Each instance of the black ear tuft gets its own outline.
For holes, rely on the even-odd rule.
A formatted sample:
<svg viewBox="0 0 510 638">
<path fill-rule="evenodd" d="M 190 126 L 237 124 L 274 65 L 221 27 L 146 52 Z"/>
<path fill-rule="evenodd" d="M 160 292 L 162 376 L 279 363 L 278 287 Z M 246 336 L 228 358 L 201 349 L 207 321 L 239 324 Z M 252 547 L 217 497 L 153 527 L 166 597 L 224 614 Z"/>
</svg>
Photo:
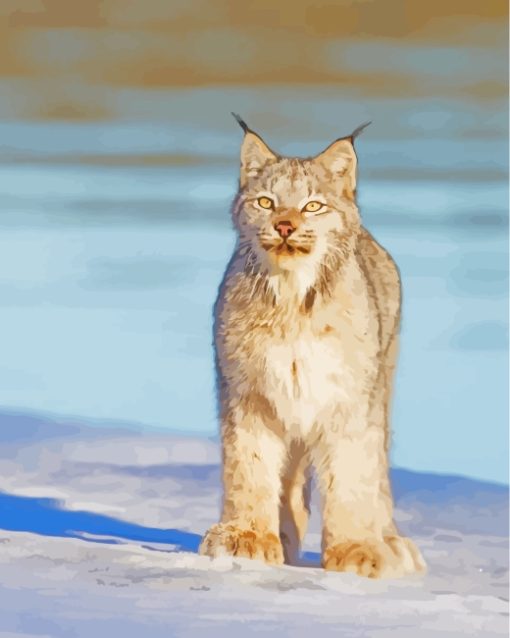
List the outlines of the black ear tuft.
<svg viewBox="0 0 510 638">
<path fill-rule="evenodd" d="M 356 138 L 360 135 L 362 131 L 372 123 L 373 122 L 369 121 L 362 124 L 355 129 L 348 137 L 348 138 L 353 143 Z"/>
<path fill-rule="evenodd" d="M 234 117 L 245 133 L 252 131 L 251 130 L 245 121 L 237 114 L 233 112 L 231 112 L 232 116 Z"/>
</svg>

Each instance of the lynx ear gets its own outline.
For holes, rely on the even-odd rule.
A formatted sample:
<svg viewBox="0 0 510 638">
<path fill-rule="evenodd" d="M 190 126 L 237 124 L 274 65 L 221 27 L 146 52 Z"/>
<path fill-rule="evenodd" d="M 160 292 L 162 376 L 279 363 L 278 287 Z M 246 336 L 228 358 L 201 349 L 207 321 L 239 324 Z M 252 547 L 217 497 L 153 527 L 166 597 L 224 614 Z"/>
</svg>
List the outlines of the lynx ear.
<svg viewBox="0 0 510 638">
<path fill-rule="evenodd" d="M 338 178 L 342 178 L 344 193 L 350 199 L 354 198 L 356 190 L 356 180 L 357 158 L 352 141 L 348 138 L 342 138 L 334 142 L 314 159 L 320 163 L 333 175 L 333 179 Z"/>
<path fill-rule="evenodd" d="M 265 165 L 276 160 L 276 156 L 258 135 L 250 131 L 245 134 L 241 149 L 241 186 L 244 186 L 248 178 L 257 175 Z"/>
<path fill-rule="evenodd" d="M 236 119 L 245 132 L 245 134 L 241 148 L 241 168 L 240 181 L 241 187 L 244 187 L 249 177 L 256 176 L 266 164 L 273 162 L 277 159 L 277 155 L 267 146 L 260 136 L 253 132 L 243 120 L 237 115 L 233 114 Z"/>
<path fill-rule="evenodd" d="M 361 132 L 365 128 L 371 123 L 367 122 L 359 127 L 349 136 L 336 140 L 314 159 L 319 162 L 336 177 L 341 177 L 343 182 L 344 195 L 350 199 L 354 199 L 356 191 L 357 158 L 354 147 L 354 140 Z"/>
</svg>

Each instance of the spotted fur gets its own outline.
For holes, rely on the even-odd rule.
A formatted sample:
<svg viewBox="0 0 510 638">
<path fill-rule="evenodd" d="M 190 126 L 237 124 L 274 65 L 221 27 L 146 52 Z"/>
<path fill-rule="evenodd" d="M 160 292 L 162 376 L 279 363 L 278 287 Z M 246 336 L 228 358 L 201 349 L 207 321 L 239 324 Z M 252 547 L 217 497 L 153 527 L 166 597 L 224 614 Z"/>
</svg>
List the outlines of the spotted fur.
<svg viewBox="0 0 510 638">
<path fill-rule="evenodd" d="M 274 563 L 296 561 L 308 518 L 311 469 L 315 469 L 323 503 L 323 566 L 328 569 L 353 571 L 369 577 L 398 576 L 424 569 L 423 559 L 412 542 L 400 536 L 393 521 L 393 504 L 388 476 L 389 408 L 400 312 L 400 279 L 393 260 L 362 226 L 356 200 L 357 160 L 352 136 L 337 140 L 316 157 L 306 159 L 283 157 L 272 151 L 247 125 L 242 147 L 240 187 L 231 210 L 239 240 L 221 285 L 215 309 L 215 344 L 223 449 L 224 500 L 221 521 L 205 535 L 200 552 L 213 557 L 223 554 L 259 558 Z M 284 239 L 278 226 L 292 233 Z"/>
</svg>

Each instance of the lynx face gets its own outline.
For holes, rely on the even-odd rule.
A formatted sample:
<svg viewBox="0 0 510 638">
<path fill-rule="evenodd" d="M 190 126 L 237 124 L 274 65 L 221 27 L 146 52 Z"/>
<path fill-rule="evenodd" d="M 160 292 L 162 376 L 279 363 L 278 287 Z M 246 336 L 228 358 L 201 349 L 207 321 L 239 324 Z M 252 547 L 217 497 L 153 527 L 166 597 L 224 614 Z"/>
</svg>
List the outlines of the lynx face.
<svg viewBox="0 0 510 638">
<path fill-rule="evenodd" d="M 281 157 L 272 152 L 256 134 L 247 132 L 241 152 L 241 170 L 240 189 L 234 210 L 234 220 L 240 235 L 241 243 L 252 250 L 258 260 L 269 272 L 316 268 L 327 254 L 340 250 L 339 244 L 359 226 L 360 222 L 355 200 L 356 157 L 351 141 L 346 139 L 338 140 L 316 157 L 307 159 Z"/>
</svg>

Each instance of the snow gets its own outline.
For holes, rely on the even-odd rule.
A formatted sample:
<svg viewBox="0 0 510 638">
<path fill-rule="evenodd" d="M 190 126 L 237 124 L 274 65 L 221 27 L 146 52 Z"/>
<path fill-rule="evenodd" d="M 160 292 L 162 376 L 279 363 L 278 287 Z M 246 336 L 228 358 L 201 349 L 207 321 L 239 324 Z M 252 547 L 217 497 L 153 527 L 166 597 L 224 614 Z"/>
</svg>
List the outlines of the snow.
<svg viewBox="0 0 510 638">
<path fill-rule="evenodd" d="M 225 558 L 214 560 L 195 554 L 201 534 L 217 519 L 220 501 L 219 449 L 216 441 L 126 427 L 99 427 L 14 414 L 0 416 L 0 637 L 129 637 L 250 635 L 304 636 L 403 637 L 508 635 L 508 488 L 459 477 L 421 474 L 398 469 L 392 473 L 401 530 L 415 538 L 430 566 L 426 576 L 389 581 L 372 581 L 352 575 L 326 572 L 319 567 L 320 519 L 314 511 L 302 566 L 271 567 L 255 561 Z"/>
</svg>

